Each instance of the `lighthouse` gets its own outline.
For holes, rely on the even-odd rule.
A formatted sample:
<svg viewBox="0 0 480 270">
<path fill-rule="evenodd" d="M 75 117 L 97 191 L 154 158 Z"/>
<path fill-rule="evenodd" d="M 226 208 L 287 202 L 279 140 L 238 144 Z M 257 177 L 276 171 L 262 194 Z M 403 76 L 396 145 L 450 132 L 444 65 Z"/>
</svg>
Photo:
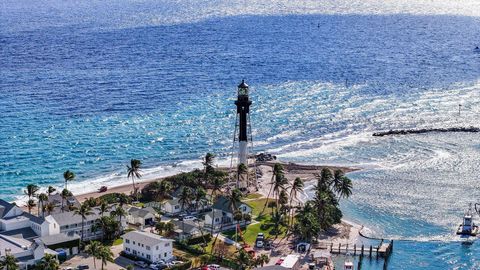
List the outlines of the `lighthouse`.
<svg viewBox="0 0 480 270">
<path fill-rule="evenodd" d="M 249 99 L 249 86 L 242 80 L 237 89 L 237 99 L 235 102 L 237 109 L 237 117 L 238 121 L 237 124 L 239 129 L 238 138 L 239 145 L 238 158 L 238 163 L 248 166 L 248 141 L 249 112 L 249 108 L 252 103 Z"/>
</svg>

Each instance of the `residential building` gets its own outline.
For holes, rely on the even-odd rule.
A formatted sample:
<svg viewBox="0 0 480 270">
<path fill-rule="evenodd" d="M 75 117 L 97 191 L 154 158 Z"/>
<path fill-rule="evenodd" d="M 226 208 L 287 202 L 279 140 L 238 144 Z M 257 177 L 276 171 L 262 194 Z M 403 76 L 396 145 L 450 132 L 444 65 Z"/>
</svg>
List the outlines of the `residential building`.
<svg viewBox="0 0 480 270">
<path fill-rule="evenodd" d="M 175 238 L 180 240 L 187 239 L 194 237 L 201 236 L 202 233 L 197 222 L 196 222 L 192 220 L 185 220 L 183 221 L 176 219 L 171 221 L 175 226 Z M 207 234 L 210 232 L 205 232 L 203 233 Z"/>
<path fill-rule="evenodd" d="M 147 225 L 153 225 L 156 217 L 158 216 L 157 212 L 152 207 L 140 208 L 135 207 L 131 207 L 127 212 L 127 214 L 126 219 L 129 224 L 133 224 L 134 225 L 139 226 L 142 228 Z"/>
<path fill-rule="evenodd" d="M 175 240 L 164 238 L 154 233 L 139 231 L 132 231 L 123 235 L 122 237 L 124 241 L 123 243 L 124 251 L 125 253 L 139 257 L 151 262 L 157 262 L 161 260 L 168 261 L 173 260 L 173 241 Z"/>
<path fill-rule="evenodd" d="M 205 227 L 212 231 L 212 221 L 213 223 L 213 231 L 226 230 L 233 228 L 236 224 L 234 217 L 233 208 L 230 201 L 224 196 L 219 196 L 213 206 L 211 211 L 205 215 L 204 221 Z M 251 214 L 252 210 L 251 207 L 244 203 L 240 203 L 236 208 L 244 214 Z M 251 222 L 242 222 L 239 224 L 244 225 L 248 224 Z"/>
</svg>

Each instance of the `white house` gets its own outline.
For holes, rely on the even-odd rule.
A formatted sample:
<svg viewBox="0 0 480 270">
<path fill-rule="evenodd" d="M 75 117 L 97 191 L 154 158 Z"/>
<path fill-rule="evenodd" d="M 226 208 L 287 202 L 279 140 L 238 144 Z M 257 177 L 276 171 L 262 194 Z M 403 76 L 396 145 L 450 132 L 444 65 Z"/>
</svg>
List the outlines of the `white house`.
<svg viewBox="0 0 480 270">
<path fill-rule="evenodd" d="M 156 211 L 151 207 L 142 208 L 132 207 L 127 211 L 127 214 L 126 219 L 128 223 L 136 225 L 143 227 L 146 225 L 152 225 L 154 222 L 157 215 Z"/>
<path fill-rule="evenodd" d="M 173 241 L 175 240 L 164 238 L 154 233 L 139 231 L 132 231 L 123 235 L 122 237 L 124 241 L 123 244 L 124 252 L 147 260 L 151 262 L 157 262 L 161 260 L 168 261 L 173 260 Z"/>
<path fill-rule="evenodd" d="M 212 211 L 206 214 L 204 220 L 205 227 L 212 229 L 212 220 L 213 222 L 213 231 L 226 230 L 230 229 L 235 226 L 234 215 L 230 201 L 224 196 L 219 196 L 216 201 L 212 207 Z M 243 214 L 251 214 L 252 210 L 251 207 L 244 203 L 240 203 L 237 207 Z M 244 225 L 250 222 L 241 222 L 240 224 Z"/>
<path fill-rule="evenodd" d="M 161 209 L 164 213 L 170 215 L 174 215 L 178 214 L 182 211 L 181 206 L 180 202 L 179 204 L 179 199 L 174 197 L 175 198 L 173 198 L 169 200 L 164 200 L 166 201 L 162 202 Z"/>
</svg>

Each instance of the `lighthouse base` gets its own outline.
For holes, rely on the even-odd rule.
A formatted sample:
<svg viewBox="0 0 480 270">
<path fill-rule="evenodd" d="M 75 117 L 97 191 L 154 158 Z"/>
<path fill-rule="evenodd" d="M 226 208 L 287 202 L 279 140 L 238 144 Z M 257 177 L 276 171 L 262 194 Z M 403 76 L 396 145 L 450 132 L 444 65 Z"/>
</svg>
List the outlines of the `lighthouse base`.
<svg viewBox="0 0 480 270">
<path fill-rule="evenodd" d="M 246 166 L 248 166 L 248 160 L 247 141 L 240 141 L 239 144 L 239 164 L 243 164 L 242 163 Z"/>
</svg>

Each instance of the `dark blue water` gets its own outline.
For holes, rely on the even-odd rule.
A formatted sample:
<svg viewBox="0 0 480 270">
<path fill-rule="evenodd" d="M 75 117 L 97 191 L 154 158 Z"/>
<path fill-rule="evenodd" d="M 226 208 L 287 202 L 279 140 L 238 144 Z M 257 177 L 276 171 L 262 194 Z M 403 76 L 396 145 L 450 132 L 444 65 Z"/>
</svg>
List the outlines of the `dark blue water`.
<svg viewBox="0 0 480 270">
<path fill-rule="evenodd" d="M 7 1 L 0 4 L 0 195 L 6 199 L 18 199 L 23 187 L 30 183 L 45 185 L 62 185 L 62 172 L 68 169 L 77 172 L 77 181 L 71 186 L 75 192 L 87 192 L 105 184 L 111 186 L 126 183 L 125 166 L 131 158 L 139 158 L 145 163 L 145 179 L 193 168 L 207 151 L 217 153 L 220 162 L 226 163 L 230 154 L 234 119 L 233 100 L 238 82 L 244 78 L 252 85 L 254 146 L 256 150 L 273 152 L 283 159 L 307 163 L 344 164 L 366 168 L 352 176 L 355 181 L 355 195 L 343 206 L 347 218 L 367 225 L 375 235 L 398 239 L 407 238 L 416 242 L 399 242 L 389 263 L 389 269 L 479 269 L 478 245 L 465 246 L 452 241 L 451 232 L 469 199 L 478 197 L 475 180 L 480 142 L 477 137 L 449 137 L 427 136 L 404 139 L 375 139 L 368 136 L 373 130 L 422 126 L 476 125 L 479 109 L 480 54 L 472 49 L 480 43 L 480 21 L 477 17 L 434 15 L 387 15 L 376 12 L 370 14 L 304 15 L 300 14 L 265 15 L 208 16 L 210 9 L 191 3 L 115 2 L 111 4 L 49 1 L 43 4 L 26 1 L 15 2 Z M 380 269 L 384 264 L 364 262 L 362 269 Z M 462 111 L 458 116 L 458 104 L 463 104 Z"/>
</svg>

